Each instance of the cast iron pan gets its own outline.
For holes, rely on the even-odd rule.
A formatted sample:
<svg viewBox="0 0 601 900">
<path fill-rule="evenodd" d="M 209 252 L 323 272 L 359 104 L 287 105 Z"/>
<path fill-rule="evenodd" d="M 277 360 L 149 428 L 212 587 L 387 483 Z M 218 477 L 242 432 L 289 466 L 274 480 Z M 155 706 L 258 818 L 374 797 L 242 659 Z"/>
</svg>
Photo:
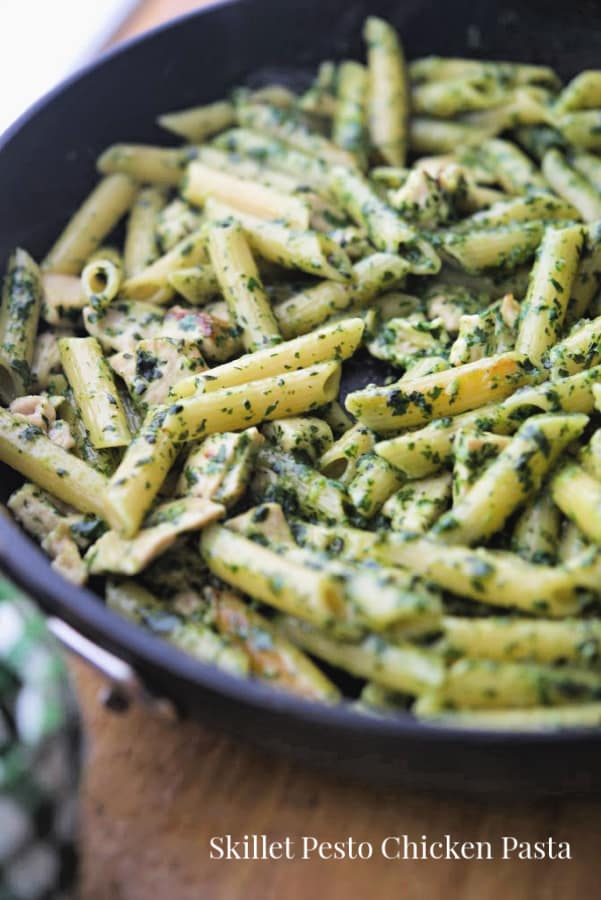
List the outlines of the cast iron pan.
<svg viewBox="0 0 601 900">
<path fill-rule="evenodd" d="M 71 79 L 33 108 L 6 134 L 0 144 L 0 262 L 2 266 L 15 245 L 23 245 L 38 258 L 44 254 L 60 228 L 95 183 L 94 158 L 112 141 L 170 142 L 153 123 L 158 113 L 220 98 L 237 82 L 263 83 L 275 75 L 299 86 L 307 83 L 319 60 L 361 54 L 360 27 L 367 13 L 379 13 L 400 27 L 410 57 L 428 53 L 459 54 L 551 63 L 567 78 L 583 68 L 597 66 L 601 8 L 594 0 L 569 5 L 561 0 L 532 0 L 528 5 L 468 0 L 392 0 L 372 3 L 362 0 L 241 0 L 216 4 L 131 43 Z M 183 712 L 217 724 L 233 733 L 343 774 L 431 789 L 557 793 L 595 791 L 601 789 L 601 729 L 545 734 L 525 734 L 456 730 L 418 723 L 407 716 L 383 719 L 315 705 L 275 691 L 266 686 L 237 679 L 197 661 L 113 614 L 89 591 L 70 585 L 51 569 L 44 555 L 8 518 L 0 517 L 0 565 L 50 613 L 131 665 L 151 692 L 174 701 Z M 4 500 L 19 481 L 11 471 L 1 466 L 0 500 Z M 350 372 L 349 379 L 365 381 L 365 373 Z"/>
</svg>

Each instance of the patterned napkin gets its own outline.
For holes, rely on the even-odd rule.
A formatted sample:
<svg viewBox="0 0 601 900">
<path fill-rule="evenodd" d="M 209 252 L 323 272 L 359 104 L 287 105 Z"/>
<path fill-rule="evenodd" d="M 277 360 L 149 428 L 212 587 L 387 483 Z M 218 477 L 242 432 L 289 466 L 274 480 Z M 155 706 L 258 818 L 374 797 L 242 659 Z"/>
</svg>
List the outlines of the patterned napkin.
<svg viewBox="0 0 601 900">
<path fill-rule="evenodd" d="M 76 849 L 77 791 L 80 763 L 80 738 L 77 709 L 65 666 L 55 641 L 46 628 L 44 620 L 30 601 L 5 579 L 0 578 L 0 900 L 66 900 L 71 897 L 76 875 Z"/>
</svg>

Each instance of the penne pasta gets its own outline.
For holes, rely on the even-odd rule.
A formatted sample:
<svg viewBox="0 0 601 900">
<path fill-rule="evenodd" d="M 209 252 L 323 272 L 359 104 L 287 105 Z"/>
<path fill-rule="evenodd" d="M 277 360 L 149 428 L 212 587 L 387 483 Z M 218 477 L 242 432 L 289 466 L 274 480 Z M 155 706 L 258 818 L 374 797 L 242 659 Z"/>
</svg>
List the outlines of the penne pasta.
<svg viewBox="0 0 601 900">
<path fill-rule="evenodd" d="M 107 606 L 196 659 L 314 701 L 345 702 L 351 714 L 411 717 L 447 727 L 542 730 L 600 725 L 601 551 L 601 70 L 585 70 L 564 84 L 548 65 L 426 55 L 406 65 L 401 37 L 387 21 L 370 15 L 363 25 L 363 56 L 323 62 L 299 93 L 263 72 L 262 86 L 234 85 L 211 103 L 191 85 L 179 108 L 156 119 L 171 136 L 158 144 L 114 143 L 97 157 L 100 179 L 48 251 L 41 268 L 20 248 L 9 258 L 0 315 L 0 458 L 27 481 L 7 500 L 10 511 L 68 581 L 104 590 Z"/>
<path fill-rule="evenodd" d="M 384 432 L 414 426 L 442 416 L 455 415 L 484 406 L 488 401 L 501 400 L 514 392 L 516 388 L 531 381 L 534 371 L 522 355 L 511 352 L 499 356 L 486 358 L 415 379 L 407 379 L 385 388 L 373 387 L 347 395 L 346 408 L 363 424 L 377 432 Z"/>
<path fill-rule="evenodd" d="M 203 376 L 187 378 L 175 385 L 171 392 L 172 398 L 184 398 L 196 393 L 213 391 L 244 384 L 251 381 L 278 376 L 330 360 L 342 361 L 352 356 L 360 343 L 364 327 L 362 320 L 358 318 L 349 318 L 324 326 L 309 336 L 303 336 L 242 356 L 231 362 L 214 368 Z"/>
<path fill-rule="evenodd" d="M 176 442 L 197 439 L 214 432 L 250 427 L 261 422 L 312 411 L 333 399 L 338 391 L 340 375 L 340 364 L 335 362 L 324 362 L 312 366 L 250 382 L 198 393 L 178 399 L 167 409 L 162 428 L 171 434 Z"/>
<path fill-rule="evenodd" d="M 17 249 L 10 258 L 4 281 L 0 311 L 0 398 L 7 404 L 20 395 L 27 393 L 32 383 L 32 368 L 35 340 L 42 303 L 42 284 L 39 270 L 35 262 L 25 250 Z"/>
<path fill-rule="evenodd" d="M 559 339 L 583 246 L 584 236 L 580 226 L 573 226 L 561 229 L 550 227 L 546 229 L 532 273 L 520 320 L 520 324 L 515 346 L 516 350 L 526 355 L 535 366 L 540 366 L 548 350 Z"/>
<path fill-rule="evenodd" d="M 97 161 L 97 168 L 104 176 L 117 174 L 129 176 L 137 181 L 157 185 L 171 187 L 177 186 L 183 177 L 186 166 L 191 158 L 197 154 L 194 148 L 167 148 L 138 144 L 116 144 L 104 151 Z"/>
<path fill-rule="evenodd" d="M 243 345 L 247 351 L 258 350 L 281 342 L 281 335 L 247 241 L 239 224 L 230 221 L 215 223 L 210 229 L 209 238 L 210 259 L 222 292 L 226 300 L 232 318 L 241 332 Z"/>
<path fill-rule="evenodd" d="M 137 190 L 136 182 L 124 174 L 111 174 L 102 179 L 71 219 L 43 261 L 42 266 L 46 271 L 70 275 L 79 275 L 87 261 L 130 208 L 135 198 Z"/>
<path fill-rule="evenodd" d="M 213 197 L 255 217 L 268 220 L 274 219 L 284 221 L 295 229 L 307 229 L 309 225 L 309 208 L 300 198 L 286 194 L 251 180 L 246 180 L 210 167 L 199 161 L 193 161 L 188 168 L 182 192 L 187 201 L 203 207 L 208 197 Z"/>
<path fill-rule="evenodd" d="M 153 186 L 140 189 L 133 203 L 127 222 L 123 256 L 125 277 L 130 278 L 155 261 L 159 254 L 156 236 L 156 229 L 158 216 L 165 204 L 166 196 L 165 192 L 162 188 Z"/>
<path fill-rule="evenodd" d="M 160 126 L 182 138 L 191 144 L 199 144 L 213 135 L 234 124 L 236 119 L 234 105 L 228 101 L 223 100 L 214 102 L 203 106 L 198 106 L 169 113 L 162 114 L 157 120 Z"/>
<path fill-rule="evenodd" d="M 364 37 L 367 45 L 369 86 L 368 91 L 369 126 L 371 143 L 381 159 L 389 165 L 404 165 L 407 149 L 407 128 L 409 109 L 409 92 L 403 50 L 396 32 L 388 23 L 374 16 L 370 16 L 365 22 Z"/>
<path fill-rule="evenodd" d="M 61 363 L 71 389 L 73 397 L 88 432 L 91 443 L 97 449 L 126 446 L 132 441 L 124 410 L 110 369 L 103 355 L 101 346 L 95 338 L 60 338 L 59 347 Z"/>
</svg>

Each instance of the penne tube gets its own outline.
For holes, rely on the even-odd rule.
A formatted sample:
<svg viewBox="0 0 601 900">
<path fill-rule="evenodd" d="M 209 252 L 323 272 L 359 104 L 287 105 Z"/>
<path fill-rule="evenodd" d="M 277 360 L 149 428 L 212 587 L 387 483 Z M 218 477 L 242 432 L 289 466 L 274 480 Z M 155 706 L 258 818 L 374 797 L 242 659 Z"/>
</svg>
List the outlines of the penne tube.
<svg viewBox="0 0 601 900">
<path fill-rule="evenodd" d="M 73 451 L 75 455 L 102 474 L 106 476 L 112 475 L 117 465 L 116 451 L 109 449 L 97 450 L 91 442 L 89 434 L 65 378 L 64 397 L 58 409 L 62 420 L 67 424 L 74 443 Z"/>
<path fill-rule="evenodd" d="M 274 313 L 281 332 L 286 340 L 304 334 L 318 327 L 330 317 L 344 312 L 364 308 L 382 292 L 399 285 L 409 273 L 410 265 L 404 258 L 390 254 L 376 253 L 353 264 L 354 282 L 348 285 L 332 281 L 324 281 L 276 304 L 274 308 Z"/>
<path fill-rule="evenodd" d="M 590 222 L 601 218 L 601 197 L 590 181 L 569 165 L 564 154 L 558 148 L 551 148 L 545 154 L 542 161 L 542 172 L 556 194 L 572 204 L 577 209 L 585 222 Z"/>
<path fill-rule="evenodd" d="M 368 69 L 368 92 L 369 128 L 371 144 L 383 162 L 389 165 L 401 166 L 405 164 L 408 140 L 407 133 L 410 97 L 404 55 L 398 34 L 392 26 L 380 18 L 371 16 L 366 19 L 363 34 L 367 47 Z"/>
<path fill-rule="evenodd" d="M 113 174 L 103 178 L 72 217 L 42 263 L 44 270 L 69 275 L 78 275 L 91 255 L 101 244 L 131 207 L 137 192 L 137 184 L 125 174 Z"/>
<path fill-rule="evenodd" d="M 601 703 L 579 703 L 566 706 L 556 706 L 550 707 L 538 706 L 521 709 L 474 709 L 453 711 L 442 708 L 435 702 L 429 706 L 415 704 L 412 711 L 421 719 L 430 721 L 434 724 L 439 723 L 446 727 L 474 729 L 482 728 L 488 731 L 534 732 L 563 730 L 568 729 L 597 728 L 601 722 Z"/>
<path fill-rule="evenodd" d="M 358 318 L 349 318 L 327 325 L 312 333 L 240 357 L 230 362 L 212 369 L 204 375 L 187 378 L 176 384 L 170 394 L 174 399 L 187 397 L 197 393 L 214 391 L 284 374 L 331 360 L 343 361 L 353 355 L 360 343 L 364 328 L 364 322 Z"/>
<path fill-rule="evenodd" d="M 528 221 L 508 224 L 490 228 L 479 228 L 467 232 L 461 229 L 447 231 L 443 238 L 444 252 L 450 263 L 454 264 L 469 274 L 477 275 L 492 270 L 510 270 L 532 257 L 542 238 L 544 231 L 544 224 L 538 221 Z"/>
<path fill-rule="evenodd" d="M 176 187 L 183 178 L 186 166 L 196 153 L 195 148 L 168 148 L 139 144 L 114 144 L 102 153 L 97 162 L 98 171 L 105 175 L 119 174 L 131 177 L 140 182 L 169 187 Z"/>
<path fill-rule="evenodd" d="M 490 133 L 497 134 L 521 125 L 535 125 L 546 124 L 549 120 L 548 103 L 550 95 L 547 90 L 532 86 L 515 88 L 506 92 L 496 105 L 481 109 L 464 113 L 462 119 L 474 127 L 488 129 Z"/>
<path fill-rule="evenodd" d="M 323 408 L 322 413 L 324 421 L 329 425 L 335 438 L 339 438 L 353 426 L 353 421 L 342 407 L 338 401 L 332 401 Z"/>
<path fill-rule="evenodd" d="M 156 237 L 156 229 L 158 216 L 165 204 L 166 194 L 163 188 L 151 186 L 140 189 L 131 208 L 127 223 L 123 256 L 125 278 L 130 278 L 147 267 L 158 257 L 159 253 Z"/>
<path fill-rule="evenodd" d="M 161 250 L 166 253 L 201 226 L 201 215 L 199 211 L 180 198 L 175 198 L 163 208 L 158 217 L 156 225 L 156 237 Z"/>
<path fill-rule="evenodd" d="M 579 558 L 590 546 L 588 541 L 573 521 L 565 520 L 562 527 L 558 547 L 558 559 L 562 564 L 566 564 Z"/>
<path fill-rule="evenodd" d="M 344 613 L 343 589 L 338 579 L 324 571 L 319 571 L 281 557 L 278 553 L 220 525 L 214 525 L 204 530 L 200 543 L 202 557 L 212 573 L 231 586 L 283 612 L 300 617 L 316 625 L 326 627 Z"/>
<path fill-rule="evenodd" d="M 546 663 L 560 663 L 565 661 L 585 665 L 598 657 L 601 646 L 601 623 L 600 619 L 532 620 L 520 620 L 507 617 L 467 618 L 446 615 L 443 619 L 442 626 L 445 640 L 451 648 L 468 657 L 504 661 L 528 661 Z"/>
<path fill-rule="evenodd" d="M 263 104 L 253 103 L 238 106 L 237 111 L 238 121 L 242 128 L 270 137 L 283 143 L 302 153 L 315 158 L 329 165 L 355 166 L 356 162 L 352 154 L 339 147 L 318 133 L 310 130 L 298 119 L 292 116 L 285 110 Z"/>
<path fill-rule="evenodd" d="M 335 108 L 336 99 L 335 94 L 337 75 L 337 67 L 334 62 L 327 60 L 319 64 L 316 77 L 311 86 L 301 97 L 298 106 L 304 112 L 316 115 L 331 117 Z"/>
<path fill-rule="evenodd" d="M 601 112 L 598 108 L 589 110 L 580 110 L 573 112 L 568 112 L 554 119 L 554 123 L 559 131 L 570 144 L 579 149 L 589 150 L 599 152 L 601 148 Z"/>
<path fill-rule="evenodd" d="M 582 598 L 582 589 L 598 584 L 599 557 L 572 560 L 564 567 L 534 565 L 509 552 L 482 548 L 448 547 L 427 536 L 412 534 L 376 533 L 346 526 L 330 526 L 295 523 L 295 537 L 301 543 L 322 551 L 332 547 L 337 556 L 357 561 L 372 561 L 384 566 L 399 566 L 456 595 L 494 606 L 520 610 L 541 617 L 563 618 L 577 614 L 586 600 Z"/>
<path fill-rule="evenodd" d="M 450 667 L 440 688 L 434 692 L 433 698 L 444 706 L 462 709 L 506 709 L 586 703 L 597 699 L 601 686 L 601 677 L 599 673 L 571 667 L 554 668 L 543 664 L 464 659 L 456 662 Z"/>
<path fill-rule="evenodd" d="M 124 410 L 110 369 L 103 355 L 101 346 L 95 338 L 62 338 L 58 341 L 62 367 L 70 385 L 73 396 L 89 435 L 92 445 L 97 449 L 126 446 L 130 444 L 131 438 Z"/>
<path fill-rule="evenodd" d="M 338 146 L 353 155 L 362 169 L 365 165 L 367 156 L 367 118 L 368 72 L 364 66 L 353 61 L 345 61 L 340 64 L 338 71 L 336 100 L 332 125 L 332 141 Z"/>
<path fill-rule="evenodd" d="M 282 339 L 249 246 L 239 223 L 227 221 L 212 224 L 209 233 L 210 259 L 222 292 L 226 300 L 232 318 L 241 332 L 243 345 L 250 352 L 280 343 Z"/>
<path fill-rule="evenodd" d="M 579 461 L 583 469 L 590 475 L 601 483 L 601 428 L 597 428 L 588 442 L 585 446 L 581 448 L 579 455 Z"/>
<path fill-rule="evenodd" d="M 286 221 L 292 228 L 305 229 L 309 228 L 309 208 L 300 198 L 286 194 L 252 180 L 246 180 L 217 169 L 213 169 L 198 160 L 189 165 L 182 191 L 186 201 L 203 207 L 208 197 L 213 197 L 235 208 L 261 219 Z"/>
<path fill-rule="evenodd" d="M 449 350 L 449 362 L 455 366 L 514 349 L 516 336 L 516 326 L 521 308 L 515 301 L 512 295 L 506 295 L 503 299 L 494 303 L 478 314 L 460 316 L 457 338 Z"/>
<path fill-rule="evenodd" d="M 375 683 L 391 689 L 414 695 L 418 695 L 442 683 L 444 675 L 443 662 L 433 652 L 408 643 L 400 644 L 386 642 L 381 636 L 371 635 L 356 643 L 346 642 L 333 639 L 308 623 L 286 617 L 278 619 L 278 626 L 284 635 L 310 654 L 357 677 L 369 679 Z"/>
<path fill-rule="evenodd" d="M 432 475 L 453 461 L 453 442 L 460 429 L 467 427 L 489 430 L 494 428 L 496 432 L 509 434 L 516 430 L 520 423 L 534 412 L 565 412 L 590 414 L 594 408 L 593 387 L 601 376 L 601 367 L 597 366 L 576 375 L 521 389 L 498 404 L 491 404 L 457 416 L 438 419 L 418 430 L 376 443 L 375 451 L 411 479 Z"/>
<path fill-rule="evenodd" d="M 553 103 L 554 114 L 559 115 L 570 110 L 593 109 L 601 107 L 601 70 L 585 70 L 573 78 L 563 89 Z"/>
<path fill-rule="evenodd" d="M 198 160 L 210 167 L 235 175 L 242 179 L 251 180 L 281 193 L 296 196 L 306 205 L 310 212 L 310 226 L 319 230 L 329 230 L 333 224 L 342 225 L 346 224 L 345 214 L 333 202 L 307 185 L 307 181 L 303 177 L 269 168 L 258 160 L 233 153 L 229 153 L 212 146 L 198 147 Z M 218 201 L 214 198 L 210 198 L 216 205 Z"/>
<path fill-rule="evenodd" d="M 41 271 L 42 295 L 41 318 L 49 324 L 56 327 L 69 328 L 81 323 L 82 310 L 88 305 L 88 300 L 83 290 L 80 277 L 58 273 Z"/>
<path fill-rule="evenodd" d="M 235 218 L 240 224 L 252 249 L 265 259 L 288 268 L 297 269 L 318 277 L 344 283 L 353 281 L 353 269 L 348 255 L 336 242 L 326 235 L 313 231 L 296 231 L 283 224 L 276 222 L 267 222 L 237 210 L 209 197 L 204 210 L 211 221 L 229 218 Z"/>
<path fill-rule="evenodd" d="M 261 430 L 266 439 L 279 450 L 289 454 L 298 454 L 301 459 L 306 458 L 314 465 L 317 461 L 333 444 L 334 440 L 332 430 L 327 422 L 315 416 L 307 416 L 303 417 L 292 417 L 275 420 L 263 426 Z"/>
<path fill-rule="evenodd" d="M 157 122 L 163 128 L 182 138 L 191 144 L 200 144 L 213 135 L 235 124 L 236 118 L 234 105 L 230 101 L 222 100 L 200 106 L 198 106 L 163 114 L 158 117 Z"/>
<path fill-rule="evenodd" d="M 400 565 L 406 567 L 448 591 L 485 604 L 516 609 L 538 616 L 560 618 L 577 614 L 581 606 L 581 590 L 576 574 L 562 568 L 530 564 L 514 554 L 503 551 L 445 545 L 429 537 L 390 534 L 385 541 L 373 546 L 372 551 L 377 559 L 386 565 Z"/>
<path fill-rule="evenodd" d="M 519 429 L 515 436 L 465 494 L 433 525 L 432 534 L 445 544 L 472 545 L 477 542 L 484 541 L 502 529 L 510 516 L 539 490 L 543 479 L 566 447 L 581 435 L 589 419 L 581 413 L 568 414 L 544 414 L 530 417 Z"/>
<path fill-rule="evenodd" d="M 493 228 L 523 221 L 568 220 L 578 220 L 580 215 L 577 209 L 570 203 L 554 196 L 548 192 L 540 191 L 532 191 L 524 196 L 515 196 L 505 200 L 498 201 L 487 208 L 475 213 L 463 222 L 462 226 L 469 230 L 470 226 L 487 228 Z"/>
<path fill-rule="evenodd" d="M 131 538 L 136 534 L 164 481 L 175 459 L 176 449 L 172 435 L 162 427 L 166 412 L 160 408 L 150 410 L 139 431 L 130 443 L 119 465 L 104 490 L 106 497 L 106 512 L 105 517 L 111 528 L 127 538 Z"/>
<path fill-rule="evenodd" d="M 549 353 L 549 361 L 551 365 L 551 375 L 555 378 L 568 376 L 597 365 L 601 362 L 601 315 L 594 319 L 581 321 L 573 328 L 566 338 L 553 346 Z"/>
<path fill-rule="evenodd" d="M 166 409 L 166 415 L 162 428 L 171 435 L 176 442 L 183 442 L 204 437 L 211 433 L 246 428 L 261 422 L 313 411 L 337 396 L 340 377 L 340 364 L 335 362 L 324 362 L 309 367 L 254 381 L 195 394 L 179 399 Z"/>
<path fill-rule="evenodd" d="M 208 598 L 215 615 L 215 624 L 220 633 L 242 648 L 249 656 L 251 673 L 273 685 L 308 699 L 332 702 L 340 700 L 340 693 L 336 687 L 306 655 L 284 637 L 270 621 L 259 613 L 232 591 L 223 589 L 207 588 L 203 595 Z"/>
<path fill-rule="evenodd" d="M 393 531 L 404 531 L 416 533 L 425 533 L 448 507 L 451 500 L 451 474 L 446 472 L 441 475 L 415 480 L 404 485 L 385 502 L 382 508 L 382 513 L 390 522 L 390 526 Z"/>
<path fill-rule="evenodd" d="M 174 609 L 172 604 L 160 600 L 141 585 L 131 579 L 108 580 L 106 588 L 106 605 L 123 617 L 143 626 L 202 662 L 212 664 L 239 676 L 248 675 L 249 664 L 247 655 L 239 648 L 223 638 L 197 617 L 185 618 Z"/>
<path fill-rule="evenodd" d="M 601 544 L 601 483 L 582 468 L 574 463 L 566 463 L 554 476 L 551 481 L 550 488 L 553 499 L 565 516 L 576 524 L 582 533 L 594 543 Z"/>
<path fill-rule="evenodd" d="M 489 464 L 497 458 L 500 452 L 504 450 L 510 442 L 511 438 L 485 431 L 466 425 L 456 433 L 453 443 L 453 458 L 452 491 L 453 502 L 457 503 L 467 494 Z"/>
<path fill-rule="evenodd" d="M 102 311 L 115 299 L 119 292 L 123 278 L 123 262 L 118 251 L 110 247 L 104 247 L 95 252 L 87 263 L 82 272 L 81 279 L 83 291 L 89 303 L 94 309 Z"/>
<path fill-rule="evenodd" d="M 375 437 L 371 431 L 362 425 L 354 425 L 341 435 L 338 439 L 319 459 L 319 467 L 321 472 L 329 478 L 348 484 L 352 481 L 356 473 L 358 459 L 365 454 L 370 453 L 374 447 Z"/>
<path fill-rule="evenodd" d="M 536 190 L 548 190 L 548 185 L 540 172 L 528 157 L 512 142 L 497 137 L 483 142 L 480 148 L 485 163 L 494 174 L 503 189 L 509 194 L 520 194 L 525 191 Z"/>
<path fill-rule="evenodd" d="M 106 518 L 106 505 L 105 500 L 107 481 L 102 474 L 48 438 L 42 430 L 30 424 L 24 417 L 12 414 L 6 410 L 0 408 L 0 460 L 55 497 L 79 511 Z"/>
<path fill-rule="evenodd" d="M 362 456 L 357 462 L 355 474 L 348 486 L 348 493 L 351 502 L 359 514 L 365 519 L 371 519 L 378 513 L 384 504 L 399 487 L 403 481 L 401 474 L 375 453 L 371 452 Z"/>
<path fill-rule="evenodd" d="M 411 91 L 411 106 L 413 113 L 443 118 L 452 118 L 458 114 L 469 111 L 487 109 L 498 106 L 507 99 L 508 95 L 495 78 L 483 73 L 469 77 L 463 76 L 442 81 L 424 82 L 413 87 Z"/>
<path fill-rule="evenodd" d="M 435 56 L 426 56 L 412 61 L 408 68 L 411 82 L 434 81 L 443 81 L 451 78 L 472 77 L 487 75 L 494 76 L 502 82 L 512 84 L 529 84 L 540 85 L 557 90 L 562 83 L 551 68 L 546 66 L 509 62 L 485 61 L 469 59 Z"/>
<path fill-rule="evenodd" d="M 262 500 L 269 499 L 271 485 L 275 488 L 278 498 L 283 495 L 296 507 L 301 514 L 317 518 L 327 523 L 339 522 L 346 520 L 349 501 L 343 485 L 325 476 L 310 466 L 300 462 L 278 450 L 268 447 L 262 447 L 258 452 L 255 469 L 258 473 L 263 495 Z"/>
<path fill-rule="evenodd" d="M 515 345 L 516 351 L 525 354 L 535 366 L 540 366 L 547 353 L 560 336 L 584 241 L 583 229 L 578 225 L 565 228 L 548 227 L 545 231 L 531 276 L 528 290 L 521 313 L 519 329 Z"/>
<path fill-rule="evenodd" d="M 169 285 L 189 303 L 193 305 L 203 305 L 220 296 L 221 288 L 215 272 L 210 262 L 191 267 L 179 269 L 169 274 L 166 279 Z"/>
<path fill-rule="evenodd" d="M 409 144 L 411 152 L 418 156 L 433 154 L 443 154 L 454 152 L 457 147 L 463 147 L 481 144 L 491 133 L 490 128 L 484 128 L 457 121 L 448 121 L 422 116 L 412 115 L 409 124 Z"/>
<path fill-rule="evenodd" d="M 575 169 L 595 187 L 597 191 L 601 191 L 601 160 L 598 155 L 582 151 L 576 151 L 571 154 L 570 159 L 571 163 Z"/>
<path fill-rule="evenodd" d="M 42 302 L 42 284 L 38 266 L 25 250 L 16 249 L 9 259 L 4 281 L 0 311 L 0 397 L 6 405 L 19 396 L 27 393 L 32 384 L 32 366 L 35 342 Z"/>
<path fill-rule="evenodd" d="M 494 357 L 490 357 L 416 379 L 408 379 L 386 387 L 369 386 L 365 389 L 348 394 L 345 407 L 363 424 L 377 432 L 382 432 L 414 426 L 442 416 L 454 415 L 475 409 L 495 400 L 500 400 L 514 392 L 516 388 L 533 380 L 532 368 L 521 354 L 510 352 Z"/>
<path fill-rule="evenodd" d="M 576 276 L 573 282 L 571 294 L 566 314 L 566 325 L 570 326 L 577 322 L 589 313 L 594 299 L 598 292 L 601 285 L 601 222 L 596 222 L 586 228 L 586 236 Z"/>
<path fill-rule="evenodd" d="M 415 231 L 409 226 L 389 207 L 383 202 L 367 181 L 357 174 L 342 167 L 335 167 L 332 171 L 330 187 L 333 196 L 355 222 L 366 231 L 371 242 L 382 252 L 397 253 L 402 244 L 414 241 L 417 237 Z"/>
<path fill-rule="evenodd" d="M 204 226 L 187 236 L 170 250 L 137 274 L 125 281 L 122 286 L 122 291 L 125 296 L 160 304 L 167 303 L 172 299 L 174 291 L 168 280 L 168 276 L 180 269 L 208 262 L 208 230 Z"/>
<path fill-rule="evenodd" d="M 328 193 L 329 168 L 323 161 L 299 151 L 282 141 L 271 138 L 263 133 L 258 134 L 246 129 L 234 129 L 219 136 L 213 143 L 216 148 L 231 153 L 238 154 L 244 158 L 259 160 L 275 170 L 302 180 L 305 184 L 320 192 Z"/>
</svg>

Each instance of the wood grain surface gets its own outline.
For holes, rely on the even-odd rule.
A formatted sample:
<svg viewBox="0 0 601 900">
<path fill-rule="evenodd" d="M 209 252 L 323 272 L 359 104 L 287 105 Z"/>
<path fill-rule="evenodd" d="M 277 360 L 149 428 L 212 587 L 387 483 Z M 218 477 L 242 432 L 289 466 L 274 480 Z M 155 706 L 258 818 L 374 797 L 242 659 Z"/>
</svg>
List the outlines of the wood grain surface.
<svg viewBox="0 0 601 900">
<path fill-rule="evenodd" d="M 83 866 L 81 900 L 322 900 L 362 900 L 366 898 L 410 900 L 578 900 L 598 896 L 601 843 L 601 805 L 587 800 L 530 802 L 510 795 L 502 801 L 376 789 L 306 769 L 192 723 L 167 724 L 136 708 L 121 716 L 106 711 L 96 700 L 102 681 L 81 663 L 71 661 L 87 728 L 87 763 L 83 791 Z M 321 861 L 300 859 L 264 862 L 222 861 L 209 859 L 209 838 L 229 833 L 238 838 L 250 833 L 267 834 L 272 841 L 312 835 L 323 841 L 341 841 L 351 836 L 358 841 L 370 841 L 376 849 L 384 836 L 406 834 L 416 841 L 425 833 L 431 841 L 447 833 L 459 841 L 490 841 L 497 850 L 504 834 L 531 841 L 553 838 L 571 843 L 572 860 L 386 861 L 376 852 L 372 860 Z M 146 0 L 116 38 L 120 40 L 201 4 L 188 0 Z"/>
</svg>

